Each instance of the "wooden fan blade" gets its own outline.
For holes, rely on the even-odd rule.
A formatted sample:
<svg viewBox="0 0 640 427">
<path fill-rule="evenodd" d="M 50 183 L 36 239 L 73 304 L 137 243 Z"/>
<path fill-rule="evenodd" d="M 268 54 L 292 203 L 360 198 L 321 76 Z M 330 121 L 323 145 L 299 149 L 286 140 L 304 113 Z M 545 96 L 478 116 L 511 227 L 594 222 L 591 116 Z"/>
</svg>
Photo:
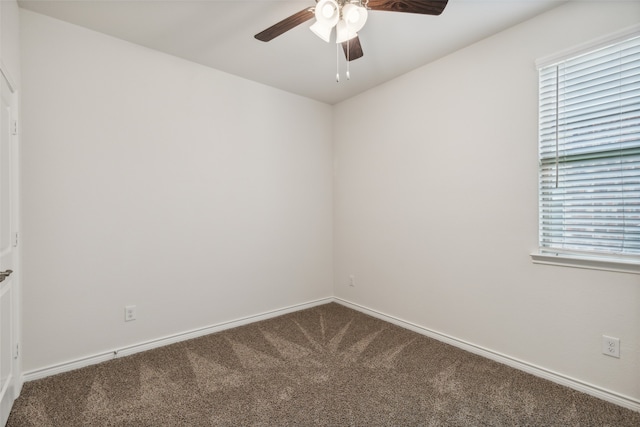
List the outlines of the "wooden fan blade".
<svg viewBox="0 0 640 427">
<path fill-rule="evenodd" d="M 359 58 L 363 56 L 363 50 L 357 35 L 356 37 L 342 43 L 343 50 L 347 61 L 352 61 Z"/>
<path fill-rule="evenodd" d="M 267 42 L 303 23 L 314 17 L 314 13 L 309 7 L 286 18 L 254 36 L 257 39 L 264 42 Z"/>
<path fill-rule="evenodd" d="M 367 5 L 369 9 L 374 10 L 397 12 L 414 13 L 432 15 L 440 15 L 446 7 L 448 0 L 369 0 Z"/>
</svg>

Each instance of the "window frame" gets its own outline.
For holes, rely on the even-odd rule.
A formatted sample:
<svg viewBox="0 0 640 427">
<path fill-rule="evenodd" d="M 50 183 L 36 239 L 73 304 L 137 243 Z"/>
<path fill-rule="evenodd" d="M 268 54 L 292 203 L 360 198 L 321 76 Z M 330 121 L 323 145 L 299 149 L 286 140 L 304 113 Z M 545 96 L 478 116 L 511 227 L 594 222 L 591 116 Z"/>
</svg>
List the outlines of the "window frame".
<svg viewBox="0 0 640 427">
<path fill-rule="evenodd" d="M 612 254 L 583 252 L 545 247 L 541 246 L 540 201 L 541 188 L 540 175 L 541 166 L 539 164 L 538 169 L 538 249 L 529 255 L 534 264 L 540 264 L 611 271 L 625 273 L 640 274 L 640 256 L 621 254 Z M 560 52 L 537 60 L 536 65 L 537 70 L 556 64 L 563 61 L 640 35 L 640 23 L 619 31 Z M 538 102 L 540 99 L 540 90 L 538 86 Z M 537 140 L 539 150 L 540 137 Z M 540 125 L 538 121 L 538 128 L 540 131 Z M 540 162 L 539 156 L 536 161 Z"/>
</svg>

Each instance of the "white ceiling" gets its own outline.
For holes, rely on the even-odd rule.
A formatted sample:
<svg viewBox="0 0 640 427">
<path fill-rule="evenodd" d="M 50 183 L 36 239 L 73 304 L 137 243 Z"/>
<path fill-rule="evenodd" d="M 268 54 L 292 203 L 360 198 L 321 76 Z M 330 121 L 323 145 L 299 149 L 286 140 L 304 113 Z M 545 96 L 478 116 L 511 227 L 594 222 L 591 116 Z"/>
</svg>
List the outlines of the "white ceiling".
<svg viewBox="0 0 640 427">
<path fill-rule="evenodd" d="M 350 81 L 345 78 L 346 63 L 340 51 L 341 82 L 336 83 L 336 44 L 323 42 L 308 29 L 313 20 L 303 24 L 267 43 L 256 40 L 254 35 L 290 15 L 315 4 L 315 0 L 40 0 L 18 0 L 21 7 L 50 16 L 261 83 L 327 103 L 334 104 L 530 18 L 561 4 L 564 0 L 450 0 L 442 15 L 436 16 L 389 12 L 371 11 L 366 25 L 359 34 L 365 56 L 350 63 Z"/>
</svg>

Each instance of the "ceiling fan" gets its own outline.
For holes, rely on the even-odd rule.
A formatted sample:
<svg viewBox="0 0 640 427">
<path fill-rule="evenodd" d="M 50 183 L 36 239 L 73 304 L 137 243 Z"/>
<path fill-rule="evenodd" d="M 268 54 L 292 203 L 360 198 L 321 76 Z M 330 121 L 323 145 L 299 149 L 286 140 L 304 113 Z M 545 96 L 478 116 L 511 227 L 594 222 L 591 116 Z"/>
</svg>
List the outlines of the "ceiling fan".
<svg viewBox="0 0 640 427">
<path fill-rule="evenodd" d="M 441 15 L 449 0 L 316 0 L 316 6 L 306 8 L 290 16 L 254 36 L 257 40 L 267 42 L 281 35 L 299 25 L 315 17 L 316 21 L 310 28 L 313 32 L 325 41 L 329 43 L 334 26 L 336 29 L 336 43 L 342 44 L 347 62 L 363 57 L 362 47 L 357 33 L 365 24 L 367 17 L 368 10 L 411 13 L 431 15 Z"/>
</svg>

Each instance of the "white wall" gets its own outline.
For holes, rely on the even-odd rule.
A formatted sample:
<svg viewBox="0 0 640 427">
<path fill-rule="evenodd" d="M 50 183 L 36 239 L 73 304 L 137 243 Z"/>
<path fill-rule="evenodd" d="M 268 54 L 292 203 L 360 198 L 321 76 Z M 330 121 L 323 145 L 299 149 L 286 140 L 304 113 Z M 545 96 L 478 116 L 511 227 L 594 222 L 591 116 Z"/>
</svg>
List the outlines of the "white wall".
<svg viewBox="0 0 640 427">
<path fill-rule="evenodd" d="M 0 59 L 4 67 L 7 68 L 3 71 L 9 74 L 13 84 L 19 87 L 20 80 L 19 27 L 19 9 L 16 0 L 2 0 L 0 3 Z"/>
<path fill-rule="evenodd" d="M 529 254 L 537 248 L 537 73 L 534 60 L 640 22 L 640 2 L 571 2 L 340 104 L 334 108 L 334 154 L 337 167 L 334 191 L 334 268 L 335 296 L 508 356 L 640 401 L 640 275 L 627 274 L 531 264 Z M 621 359 L 601 355 L 601 336 L 605 334 L 621 338 Z M 355 274 L 356 287 L 348 287 L 348 275 Z"/>
<path fill-rule="evenodd" d="M 331 107 L 30 12 L 21 10 L 21 25 L 23 94 L 24 368 L 26 372 L 136 343 L 327 297 L 332 294 L 332 122 Z M 137 304 L 137 321 L 124 323 L 124 306 Z"/>
</svg>

